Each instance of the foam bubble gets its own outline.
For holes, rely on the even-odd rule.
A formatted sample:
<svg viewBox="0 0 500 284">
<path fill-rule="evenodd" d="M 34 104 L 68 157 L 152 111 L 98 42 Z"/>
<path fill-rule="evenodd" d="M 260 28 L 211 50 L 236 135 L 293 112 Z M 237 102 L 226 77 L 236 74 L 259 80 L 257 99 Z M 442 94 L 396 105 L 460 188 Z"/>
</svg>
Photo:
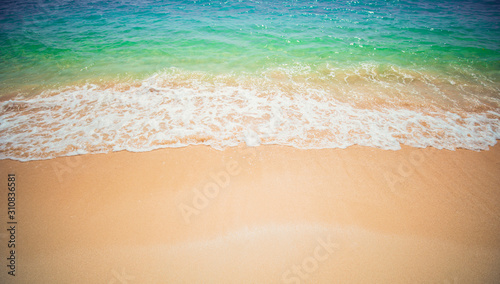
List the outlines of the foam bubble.
<svg viewBox="0 0 500 284">
<path fill-rule="evenodd" d="M 247 146 L 252 147 L 259 146 L 261 143 L 261 141 L 258 134 L 254 131 L 250 129 L 248 129 L 244 131 L 242 140 L 246 143 Z"/>
<path fill-rule="evenodd" d="M 303 80 L 274 79 L 267 81 L 261 78 L 272 75 L 279 78 L 279 72 L 256 78 L 248 78 L 233 76 L 207 78 L 194 73 L 177 72 L 155 75 L 139 83 L 106 87 L 91 85 L 48 91 L 39 96 L 28 99 L 2 102 L 0 106 L 0 159 L 8 158 L 25 161 L 88 153 L 101 153 L 124 150 L 139 152 L 168 147 L 180 147 L 190 145 L 207 145 L 219 149 L 245 142 L 249 147 L 264 144 L 281 144 L 305 149 L 318 148 L 343 148 L 353 145 L 362 145 L 394 150 L 400 149 L 400 144 L 416 147 L 432 147 L 452 150 L 458 148 L 484 150 L 495 144 L 500 137 L 500 111 L 495 109 L 479 112 L 460 112 L 437 108 L 421 108 L 383 105 L 372 108 L 361 108 L 338 99 L 338 95 L 327 89 Z M 378 98 L 376 93 L 373 97 L 364 97 L 365 101 Z M 299 70 L 295 75 L 309 71 Z"/>
</svg>

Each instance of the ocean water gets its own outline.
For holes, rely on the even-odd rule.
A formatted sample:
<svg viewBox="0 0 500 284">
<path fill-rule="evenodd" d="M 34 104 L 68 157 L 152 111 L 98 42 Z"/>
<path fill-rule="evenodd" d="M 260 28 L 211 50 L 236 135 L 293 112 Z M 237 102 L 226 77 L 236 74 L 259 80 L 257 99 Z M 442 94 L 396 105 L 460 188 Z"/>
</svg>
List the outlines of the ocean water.
<svg viewBox="0 0 500 284">
<path fill-rule="evenodd" d="M 278 144 L 304 148 L 344 148 L 355 144 L 395 150 L 403 145 L 449 149 L 486 150 L 500 139 L 500 1 L 389 1 L 187 1 L 10 0 L 0 2 L 0 159 L 32 160 L 53 158 L 59 156 L 127 150 L 132 151 L 147 151 L 160 148 L 204 144 L 219 149 L 244 143 L 249 145 Z"/>
</svg>

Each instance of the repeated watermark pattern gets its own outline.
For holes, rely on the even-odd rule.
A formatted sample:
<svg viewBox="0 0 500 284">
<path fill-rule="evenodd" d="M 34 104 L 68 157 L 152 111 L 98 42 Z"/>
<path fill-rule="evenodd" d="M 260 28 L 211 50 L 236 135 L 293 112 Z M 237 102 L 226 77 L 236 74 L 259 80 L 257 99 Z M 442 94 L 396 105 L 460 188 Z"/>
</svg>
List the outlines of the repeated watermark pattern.
<svg viewBox="0 0 500 284">
<path fill-rule="evenodd" d="M 135 278 L 136 277 L 129 275 L 131 274 L 126 273 L 125 268 L 122 268 L 121 272 L 119 272 L 113 269 L 111 271 L 112 277 L 109 281 L 108 284 L 123 284 L 132 283 L 131 280 L 132 282 Z"/>
<path fill-rule="evenodd" d="M 444 284 L 459 284 L 458 278 L 456 277 L 452 278 L 454 279 L 445 279 L 443 283 Z"/>
<path fill-rule="evenodd" d="M 220 171 L 215 174 L 210 174 L 210 181 L 205 184 L 201 190 L 197 188 L 193 188 L 194 195 L 191 204 L 180 203 L 178 207 L 182 213 L 184 220 L 189 224 L 192 216 L 200 214 L 200 212 L 208 206 L 210 200 L 215 199 L 219 194 L 221 189 L 224 189 L 228 187 L 231 181 L 231 177 L 238 175 L 241 171 L 240 165 L 235 161 L 229 161 L 226 165 L 225 169 Z"/>
<path fill-rule="evenodd" d="M 230 160 L 225 163 L 223 169 L 215 173 L 210 173 L 208 181 L 202 187 L 196 187 L 191 190 L 193 194 L 191 200 L 187 202 L 182 202 L 178 204 L 178 208 L 180 211 L 184 220 L 188 224 L 190 224 L 193 217 L 198 215 L 209 206 L 210 202 L 218 197 L 221 191 L 229 187 L 233 178 L 241 173 L 243 169 L 241 163 L 235 160 Z M 238 148 L 237 154 L 243 156 L 247 155 L 250 160 L 257 158 L 257 150 L 253 147 L 246 147 L 244 148 Z"/>
<path fill-rule="evenodd" d="M 53 170 L 57 178 L 59 183 L 62 184 L 65 178 L 72 175 L 71 174 L 75 171 L 74 170 L 82 165 L 82 158 L 80 155 L 76 155 L 76 156 L 65 157 L 64 162 L 53 161 L 52 166 Z"/>
<path fill-rule="evenodd" d="M 282 283 L 290 283 L 299 284 L 310 279 L 310 276 L 318 270 L 323 262 L 327 261 L 330 257 L 333 254 L 339 250 L 340 246 L 337 242 L 334 242 L 331 235 L 329 235 L 325 238 L 317 237 L 317 244 L 313 251 L 309 255 L 302 259 L 298 264 L 294 264 L 289 267 L 286 271 L 282 273 L 281 278 Z"/>
<path fill-rule="evenodd" d="M 416 172 L 417 168 L 421 166 L 425 163 L 426 159 L 431 153 L 430 151 L 422 151 L 422 149 L 415 149 L 410 152 L 409 156 L 405 159 L 401 160 L 394 170 L 384 172 L 384 177 L 391 192 L 395 192 L 397 188 Z"/>
</svg>

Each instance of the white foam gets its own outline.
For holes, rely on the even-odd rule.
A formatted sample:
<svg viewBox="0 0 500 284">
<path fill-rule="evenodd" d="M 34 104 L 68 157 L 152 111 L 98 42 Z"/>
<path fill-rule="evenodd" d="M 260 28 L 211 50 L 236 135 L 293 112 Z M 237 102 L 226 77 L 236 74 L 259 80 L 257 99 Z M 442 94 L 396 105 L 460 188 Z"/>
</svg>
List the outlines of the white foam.
<svg viewBox="0 0 500 284">
<path fill-rule="evenodd" d="M 243 132 L 243 139 L 249 148 L 250 147 L 255 147 L 260 145 L 261 143 L 259 136 L 256 132 L 250 129 L 248 129 Z"/>
<path fill-rule="evenodd" d="M 276 144 L 293 146 L 299 148 L 343 148 L 353 145 L 362 145 L 394 150 L 400 149 L 400 144 L 416 147 L 432 147 L 452 150 L 458 148 L 484 150 L 495 144 L 500 137 L 500 111 L 490 111 L 482 113 L 457 113 L 436 110 L 423 112 L 402 108 L 361 109 L 337 100 L 329 91 L 306 84 L 295 88 L 293 93 L 281 87 L 266 89 L 248 82 L 228 84 L 212 80 L 201 82 L 197 79 L 179 86 L 171 84 L 171 74 L 154 75 L 136 86 L 105 88 L 89 85 L 51 92 L 30 99 L 5 101 L 0 106 L 0 159 L 8 158 L 25 161 L 88 153 L 98 153 L 125 150 L 139 152 L 161 148 L 203 144 L 219 149 L 245 142 L 249 147 L 264 144 Z"/>
</svg>

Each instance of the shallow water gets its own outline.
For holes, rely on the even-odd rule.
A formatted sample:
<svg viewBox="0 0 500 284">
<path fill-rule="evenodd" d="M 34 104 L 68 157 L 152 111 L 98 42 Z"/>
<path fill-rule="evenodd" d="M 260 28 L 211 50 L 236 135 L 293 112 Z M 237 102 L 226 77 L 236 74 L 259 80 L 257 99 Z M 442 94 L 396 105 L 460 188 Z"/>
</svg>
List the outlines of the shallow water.
<svg viewBox="0 0 500 284">
<path fill-rule="evenodd" d="M 165 147 L 177 147 L 193 144 L 206 144 L 219 149 L 245 142 L 249 145 L 279 144 L 305 148 L 342 148 L 356 144 L 397 150 L 403 144 L 419 147 L 484 150 L 500 139 L 500 5 L 494 1 L 377 1 L 361 2 L 297 1 L 277 3 L 250 1 L 48 1 L 3 1 L 0 7 L 0 94 L 4 99 L 0 107 L 0 157 L 23 160 L 44 159 L 58 156 L 123 150 L 144 151 Z"/>
</svg>

